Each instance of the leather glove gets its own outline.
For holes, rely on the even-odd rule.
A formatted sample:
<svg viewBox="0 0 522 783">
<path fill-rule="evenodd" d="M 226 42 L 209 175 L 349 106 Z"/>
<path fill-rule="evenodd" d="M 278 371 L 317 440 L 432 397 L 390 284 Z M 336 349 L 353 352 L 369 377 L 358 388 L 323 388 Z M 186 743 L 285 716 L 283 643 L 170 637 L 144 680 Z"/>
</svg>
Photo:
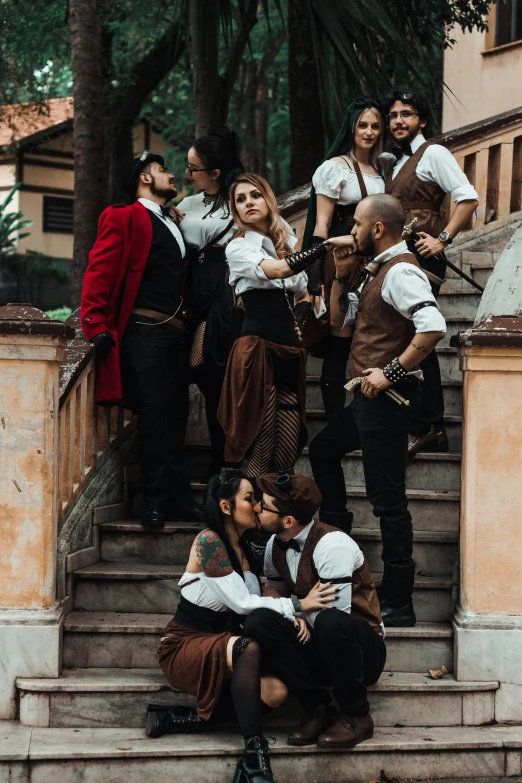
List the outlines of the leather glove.
<svg viewBox="0 0 522 783">
<path fill-rule="evenodd" d="M 91 341 L 95 348 L 97 357 L 101 359 L 106 357 L 110 352 L 111 349 L 117 345 L 109 331 L 105 331 L 94 336 Z"/>
<path fill-rule="evenodd" d="M 321 257 L 311 264 L 307 271 L 308 279 L 308 284 L 307 289 L 310 294 L 316 296 L 320 296 L 323 282 L 323 258 Z M 311 242 L 311 248 L 318 245 L 322 246 L 325 240 L 321 237 L 313 235 Z"/>
<path fill-rule="evenodd" d="M 322 259 L 326 251 L 326 247 L 322 244 L 320 245 L 313 245 L 309 250 L 296 252 L 291 255 L 285 256 L 285 260 L 292 271 L 294 275 L 309 268 L 313 262 L 319 259 Z"/>
</svg>

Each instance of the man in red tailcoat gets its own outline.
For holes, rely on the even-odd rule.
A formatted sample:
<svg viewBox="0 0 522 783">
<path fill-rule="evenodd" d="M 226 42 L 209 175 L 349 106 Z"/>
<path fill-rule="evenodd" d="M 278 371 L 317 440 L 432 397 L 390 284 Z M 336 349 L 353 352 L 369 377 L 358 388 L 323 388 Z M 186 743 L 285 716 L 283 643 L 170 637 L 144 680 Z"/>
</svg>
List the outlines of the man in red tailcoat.
<svg viewBox="0 0 522 783">
<path fill-rule="evenodd" d="M 145 152 L 128 166 L 122 185 L 132 201 L 130 206 L 120 204 L 109 207 L 100 215 L 97 239 L 91 252 L 84 279 L 81 308 L 81 322 L 86 337 L 94 344 L 99 361 L 95 400 L 101 404 L 126 404 L 138 414 L 138 443 L 141 468 L 144 506 L 142 524 L 148 527 L 164 527 L 167 508 L 183 519 L 194 520 L 199 519 L 199 510 L 192 498 L 190 486 L 184 470 L 184 443 L 188 414 L 187 345 L 185 337 L 183 300 L 185 269 L 185 246 L 180 232 L 164 204 L 177 195 L 173 176 L 166 171 L 163 157 Z"/>
</svg>

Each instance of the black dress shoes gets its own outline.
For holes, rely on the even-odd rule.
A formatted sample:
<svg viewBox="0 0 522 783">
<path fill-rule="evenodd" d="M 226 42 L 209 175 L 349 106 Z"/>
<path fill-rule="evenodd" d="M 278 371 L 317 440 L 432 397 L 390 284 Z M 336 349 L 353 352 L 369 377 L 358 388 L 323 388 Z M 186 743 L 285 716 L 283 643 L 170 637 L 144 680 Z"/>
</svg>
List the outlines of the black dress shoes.
<svg viewBox="0 0 522 783">
<path fill-rule="evenodd" d="M 445 428 L 439 429 L 432 425 L 428 432 L 420 435 L 410 436 L 408 446 L 408 455 L 410 458 L 421 452 L 449 452 L 449 446 L 447 434 Z"/>
<path fill-rule="evenodd" d="M 193 501 L 180 504 L 173 507 L 173 515 L 175 519 L 188 522 L 200 522 L 203 518 L 203 508 L 198 502 Z"/>
<path fill-rule="evenodd" d="M 142 517 L 141 522 L 142 526 L 146 527 L 155 528 L 163 528 L 165 525 L 165 516 L 162 510 L 157 507 L 151 506 L 145 512 Z"/>
<path fill-rule="evenodd" d="M 413 627 L 416 623 L 416 616 L 414 610 L 413 604 L 411 601 L 401 606 L 391 606 L 383 599 L 380 605 L 383 623 L 385 627 Z"/>
</svg>

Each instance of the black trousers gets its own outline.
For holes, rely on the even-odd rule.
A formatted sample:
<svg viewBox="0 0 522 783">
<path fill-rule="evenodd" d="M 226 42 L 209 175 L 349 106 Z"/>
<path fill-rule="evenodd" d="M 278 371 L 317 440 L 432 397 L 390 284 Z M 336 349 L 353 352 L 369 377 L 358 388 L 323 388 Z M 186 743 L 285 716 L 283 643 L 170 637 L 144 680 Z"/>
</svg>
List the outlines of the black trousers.
<svg viewBox="0 0 522 783">
<path fill-rule="evenodd" d="M 243 634 L 257 641 L 261 648 L 264 668 L 284 682 L 292 695 L 296 697 L 307 712 L 311 713 L 328 698 L 321 686 L 333 684 L 333 695 L 343 713 L 351 715 L 363 716 L 368 713 L 367 687 L 379 679 L 386 661 L 386 646 L 379 634 L 365 621 L 337 609 L 322 610 L 317 616 L 310 641 L 303 645 L 297 641 L 297 631 L 292 624 L 274 611 L 267 609 L 257 609 L 246 618 L 243 628 Z"/>
<path fill-rule="evenodd" d="M 405 562 L 411 560 L 413 541 L 412 524 L 406 494 L 406 479 L 408 432 L 411 419 L 417 413 L 420 401 L 421 385 L 418 381 L 401 381 L 393 387 L 403 396 L 410 400 L 410 407 L 400 406 L 383 393 L 372 399 L 366 398 L 358 388 L 351 404 L 338 415 L 333 423 L 326 426 L 310 443 L 309 454 L 314 478 L 323 496 L 322 509 L 329 511 L 345 511 L 347 499 L 342 459 L 346 454 L 361 448 L 367 497 L 372 505 L 374 515 L 379 518 L 383 544 L 382 558 L 384 562 Z"/>
<path fill-rule="evenodd" d="M 129 404 L 138 415 L 138 445 L 145 507 L 152 505 L 163 508 L 171 501 L 179 505 L 191 500 L 190 484 L 184 470 L 184 445 L 188 414 L 187 346 L 183 332 L 175 327 L 148 325 L 149 319 L 131 315 L 121 346 L 121 363 L 124 392 Z M 147 325 L 140 325 L 136 321 L 147 321 Z"/>
<path fill-rule="evenodd" d="M 219 472 L 222 465 L 225 445 L 225 435 L 217 419 L 217 415 L 226 368 L 207 362 L 190 370 L 189 381 L 197 384 L 205 400 L 205 414 L 211 442 L 211 461 L 209 469 L 209 475 L 214 475 Z"/>
<path fill-rule="evenodd" d="M 444 429 L 444 401 L 439 360 L 437 354 L 434 350 L 419 364 L 424 376 L 422 387 L 421 403 L 417 416 L 411 421 L 409 431 L 411 435 L 420 435 L 429 431 L 433 425 L 437 431 Z M 426 259 L 416 253 L 414 243 L 409 243 L 409 249 L 415 253 L 417 260 L 423 269 L 432 273 L 443 280 L 446 272 L 446 258 L 444 252 L 435 258 Z M 430 280 L 431 291 L 437 300 L 441 286 Z"/>
</svg>

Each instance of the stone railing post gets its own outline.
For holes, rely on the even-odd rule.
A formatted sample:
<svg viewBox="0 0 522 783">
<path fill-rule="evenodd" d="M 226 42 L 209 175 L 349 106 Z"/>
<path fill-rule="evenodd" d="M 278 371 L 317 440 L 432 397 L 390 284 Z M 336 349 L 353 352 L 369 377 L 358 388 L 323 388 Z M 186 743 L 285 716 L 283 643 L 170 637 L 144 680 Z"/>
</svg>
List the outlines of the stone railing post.
<svg viewBox="0 0 522 783">
<path fill-rule="evenodd" d="M 470 681 L 499 680 L 502 685 L 496 694 L 495 719 L 500 721 L 522 721 L 522 498 L 521 487 L 522 465 L 522 228 L 512 237 L 499 259 L 483 295 L 473 329 L 459 333 L 457 341 L 463 373 L 463 449 L 461 503 L 461 571 L 460 602 L 454 618 L 455 640 L 455 667 L 457 679 Z"/>
<path fill-rule="evenodd" d="M 17 676 L 56 677 L 60 672 L 60 638 L 61 610 L 56 601 L 55 584 L 58 505 L 57 483 L 58 449 L 59 366 L 68 337 L 75 336 L 71 327 L 50 319 L 42 312 L 28 305 L 10 305 L 0 308 L 0 719 L 12 719 L 15 715 L 15 680 Z"/>
</svg>

